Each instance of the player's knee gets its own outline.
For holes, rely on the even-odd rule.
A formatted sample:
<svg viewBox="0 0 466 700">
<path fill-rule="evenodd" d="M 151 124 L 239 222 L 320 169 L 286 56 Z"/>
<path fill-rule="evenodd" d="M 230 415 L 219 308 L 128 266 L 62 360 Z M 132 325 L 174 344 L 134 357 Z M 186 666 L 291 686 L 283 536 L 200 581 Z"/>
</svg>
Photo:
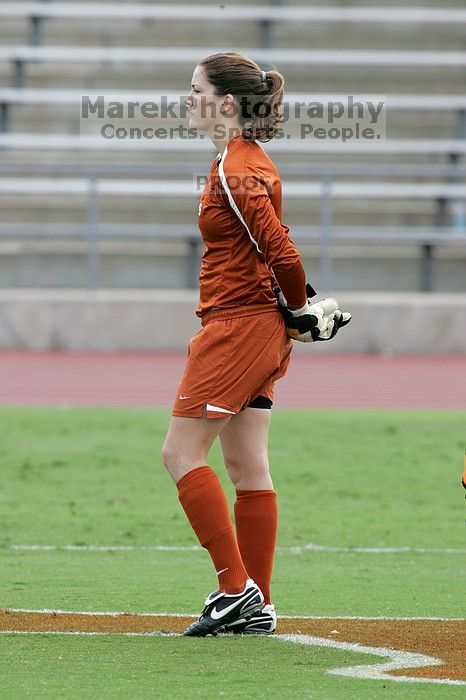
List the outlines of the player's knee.
<svg viewBox="0 0 466 700">
<path fill-rule="evenodd" d="M 163 445 L 161 454 L 163 463 L 166 469 L 175 482 L 176 483 L 189 469 L 189 464 L 183 457 L 177 449 L 168 442 Z"/>
<path fill-rule="evenodd" d="M 234 473 L 238 472 L 239 473 L 246 469 L 262 472 L 268 471 L 269 466 L 267 453 L 261 454 L 261 451 L 251 450 L 242 450 L 229 454 L 224 454 L 224 462 L 228 471 Z"/>
<path fill-rule="evenodd" d="M 225 459 L 225 465 L 227 469 L 230 480 L 235 488 L 239 489 L 243 488 L 245 483 L 249 483 L 257 480 L 261 481 L 270 479 L 268 459 L 258 459 L 256 455 L 254 459 L 237 460 L 237 458 Z"/>
<path fill-rule="evenodd" d="M 230 463 L 226 461 L 228 460 L 223 460 L 225 461 L 225 465 L 228 475 L 229 479 L 236 488 L 236 484 L 240 477 L 240 472 Z"/>
<path fill-rule="evenodd" d="M 192 468 L 205 462 L 205 461 L 196 454 L 190 454 L 180 449 L 177 444 L 169 440 L 167 440 L 163 445 L 161 453 L 163 464 L 174 479 L 179 478 Z"/>
<path fill-rule="evenodd" d="M 230 478 L 236 491 L 247 490 L 266 490 L 273 489 L 273 484 L 269 470 L 265 471 L 243 472 L 236 475 L 234 479 Z"/>
<path fill-rule="evenodd" d="M 170 471 L 171 467 L 175 464 L 179 458 L 178 452 L 172 444 L 166 440 L 163 444 L 161 454 L 163 463 L 166 468 Z"/>
</svg>

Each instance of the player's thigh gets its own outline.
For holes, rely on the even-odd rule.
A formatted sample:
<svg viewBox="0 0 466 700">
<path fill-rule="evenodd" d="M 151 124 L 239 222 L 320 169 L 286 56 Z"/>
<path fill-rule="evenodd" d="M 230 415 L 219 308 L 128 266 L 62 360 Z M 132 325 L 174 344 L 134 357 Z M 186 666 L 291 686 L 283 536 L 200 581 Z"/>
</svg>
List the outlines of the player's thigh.
<svg viewBox="0 0 466 700">
<path fill-rule="evenodd" d="M 229 421 L 230 417 L 216 419 L 180 417 L 172 416 L 162 450 L 162 455 L 164 463 L 172 477 L 176 482 L 189 471 L 196 467 L 205 465 L 208 453 L 216 437 Z"/>
<path fill-rule="evenodd" d="M 235 486 L 238 479 L 243 481 L 245 477 L 255 475 L 260 476 L 268 474 L 269 469 L 268 454 L 268 442 L 271 413 L 271 409 L 253 408 L 247 408 L 231 418 L 220 433 L 221 446 L 226 467 Z"/>
</svg>

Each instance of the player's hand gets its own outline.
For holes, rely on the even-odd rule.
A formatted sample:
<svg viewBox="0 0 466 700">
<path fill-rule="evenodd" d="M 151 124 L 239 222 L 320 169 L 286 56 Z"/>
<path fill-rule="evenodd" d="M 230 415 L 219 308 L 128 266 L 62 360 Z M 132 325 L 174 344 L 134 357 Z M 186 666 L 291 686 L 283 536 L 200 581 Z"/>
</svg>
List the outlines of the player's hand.
<svg viewBox="0 0 466 700">
<path fill-rule="evenodd" d="M 333 339 L 341 327 L 348 324 L 351 319 L 351 314 L 340 310 L 338 302 L 330 297 L 311 305 L 309 297 L 301 309 L 289 309 L 286 304 L 286 300 L 280 290 L 276 290 L 278 307 L 285 321 L 286 331 L 289 337 L 302 342 L 313 342 Z M 306 289 L 309 296 L 314 296 L 315 292 L 308 284 Z"/>
</svg>

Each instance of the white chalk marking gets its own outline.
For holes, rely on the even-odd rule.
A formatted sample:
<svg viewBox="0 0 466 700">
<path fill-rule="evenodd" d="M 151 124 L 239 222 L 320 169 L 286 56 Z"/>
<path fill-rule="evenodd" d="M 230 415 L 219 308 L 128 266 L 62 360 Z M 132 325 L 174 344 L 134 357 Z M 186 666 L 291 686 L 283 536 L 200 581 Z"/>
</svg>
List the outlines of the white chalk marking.
<svg viewBox="0 0 466 700">
<path fill-rule="evenodd" d="M 142 545 L 138 546 L 132 545 L 69 545 L 9 545 L 5 548 L 15 551 L 62 551 L 85 552 L 96 552 L 155 551 L 180 552 L 187 552 L 206 551 L 198 545 L 188 546 L 161 545 L 147 546 Z"/>
<path fill-rule="evenodd" d="M 199 617 L 199 613 L 195 614 L 173 613 L 155 612 L 141 613 L 136 613 L 125 611 L 79 611 L 55 609 L 34 609 L 12 608 L 0 608 L 0 612 L 13 613 L 28 613 L 41 614 L 64 615 L 102 616 L 119 617 L 181 617 Z"/>
<path fill-rule="evenodd" d="M 378 664 L 373 663 L 355 666 L 328 669 L 326 673 L 354 678 L 404 682 L 419 682 L 452 685 L 466 685 L 465 681 L 460 680 L 388 675 L 388 671 L 443 665 L 444 662 L 437 658 L 417 653 L 378 647 L 371 647 L 355 643 L 339 642 L 325 638 L 295 634 L 289 634 L 270 637 L 285 641 L 314 646 L 327 647 L 340 650 L 375 655 L 389 658 L 385 662 Z"/>
<path fill-rule="evenodd" d="M 81 611 L 54 609 L 35 609 L 13 608 L 0 608 L 0 612 L 17 613 L 54 614 L 98 616 L 104 616 L 123 617 L 127 616 L 142 617 L 190 617 L 199 618 L 199 613 L 144 612 L 138 613 L 127 611 Z M 446 622 L 450 621 L 464 622 L 466 618 L 436 617 L 412 616 L 408 617 L 392 616 L 354 616 L 332 615 L 320 616 L 298 615 L 289 615 L 279 613 L 279 619 L 332 620 L 371 620 L 394 621 L 415 621 L 419 620 L 434 621 L 442 621 Z"/>
<path fill-rule="evenodd" d="M 274 635 L 266 638 L 301 644 L 331 648 L 339 650 L 380 656 L 389 659 L 379 664 L 372 663 L 355 666 L 327 669 L 327 673 L 353 678 L 405 682 L 419 682 L 452 685 L 466 685 L 465 681 L 446 679 L 389 675 L 388 671 L 443 665 L 443 661 L 437 658 L 426 655 L 381 647 L 371 647 L 355 643 L 342 642 L 314 636 L 297 634 Z M 99 636 L 111 634 L 118 634 L 124 636 L 181 636 L 176 633 L 146 632 L 112 632 L 108 631 L 94 632 L 62 631 L 36 631 L 0 630 L 0 635 L 15 634 L 86 636 Z M 125 613 L 106 613 L 100 612 L 92 613 L 87 611 L 73 614 L 86 615 L 106 615 L 119 616 Z M 35 612 L 63 614 L 65 611 L 32 611 L 13 609 L 9 609 L 10 612 Z M 337 618 L 340 619 L 388 619 L 386 618 L 362 618 L 358 617 L 350 618 Z M 162 616 L 162 613 L 148 613 L 149 616 Z M 324 619 L 319 617 L 305 619 Z M 430 619 L 428 618 L 408 618 L 412 619 Z M 394 619 L 408 619 L 406 618 L 390 618 Z"/>
<path fill-rule="evenodd" d="M 288 552 L 298 554 L 309 552 L 349 553 L 376 554 L 408 553 L 425 554 L 441 553 L 442 554 L 466 554 L 466 548 L 432 548 L 404 546 L 400 547 L 353 547 L 349 546 L 343 547 L 318 545 L 310 542 L 309 544 L 301 546 L 282 548 Z"/>
<path fill-rule="evenodd" d="M 160 632 L 156 631 L 152 632 L 117 632 L 109 631 L 105 632 L 63 631 L 53 631 L 49 630 L 41 631 L 9 630 L 0 630 L 0 634 L 29 635 L 54 635 L 89 636 L 114 635 L 116 634 L 124 636 L 139 636 L 143 637 L 148 636 L 179 637 L 180 633 L 169 632 Z"/>
<path fill-rule="evenodd" d="M 140 551 L 169 552 L 205 552 L 204 548 L 198 545 L 187 546 L 165 545 L 77 545 L 67 544 L 63 545 L 45 544 L 11 544 L 0 548 L 15 551 L 62 551 L 85 552 L 135 552 Z M 280 553 L 300 554 L 307 553 L 334 553 L 357 554 L 396 554 L 400 553 L 429 554 L 466 554 L 466 548 L 432 548 L 404 546 L 400 547 L 353 547 L 347 546 L 343 547 L 319 545 L 314 543 L 309 543 L 301 546 L 277 547 L 275 552 Z"/>
</svg>

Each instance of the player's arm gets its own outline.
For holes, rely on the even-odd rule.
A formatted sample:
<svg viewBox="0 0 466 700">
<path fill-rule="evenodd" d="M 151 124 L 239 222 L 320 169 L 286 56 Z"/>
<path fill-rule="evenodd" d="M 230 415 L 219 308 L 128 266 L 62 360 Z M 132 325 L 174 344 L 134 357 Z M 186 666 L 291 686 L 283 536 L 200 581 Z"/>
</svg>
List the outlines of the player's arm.
<svg viewBox="0 0 466 700">
<path fill-rule="evenodd" d="M 326 299 L 315 304 L 310 303 L 309 297 L 315 296 L 315 292 L 310 285 L 306 285 L 306 278 L 300 255 L 289 235 L 289 229 L 282 224 L 275 211 L 267 191 L 265 182 L 261 180 L 261 174 L 255 170 L 253 164 L 249 164 L 247 174 L 244 178 L 244 182 L 236 175 L 223 171 L 224 185 L 230 204 L 245 227 L 253 245 L 264 257 L 266 263 L 272 270 L 280 289 L 279 308 L 284 318 L 288 335 L 294 339 L 304 342 L 311 342 L 317 340 L 331 340 L 340 328 L 350 322 L 352 315 L 340 311 L 338 304 L 334 299 Z M 237 186 L 230 187 L 229 180 Z"/>
<path fill-rule="evenodd" d="M 284 226 L 276 214 L 267 190 L 267 184 L 252 163 L 243 164 L 244 174 L 236 174 L 231 171 L 234 166 L 228 167 L 228 159 L 225 164 L 224 185 L 230 204 L 245 227 L 253 245 L 264 258 L 267 265 L 272 271 L 285 297 L 290 308 L 301 308 L 306 302 L 306 277 L 299 252 L 290 237 L 288 227 Z"/>
</svg>

